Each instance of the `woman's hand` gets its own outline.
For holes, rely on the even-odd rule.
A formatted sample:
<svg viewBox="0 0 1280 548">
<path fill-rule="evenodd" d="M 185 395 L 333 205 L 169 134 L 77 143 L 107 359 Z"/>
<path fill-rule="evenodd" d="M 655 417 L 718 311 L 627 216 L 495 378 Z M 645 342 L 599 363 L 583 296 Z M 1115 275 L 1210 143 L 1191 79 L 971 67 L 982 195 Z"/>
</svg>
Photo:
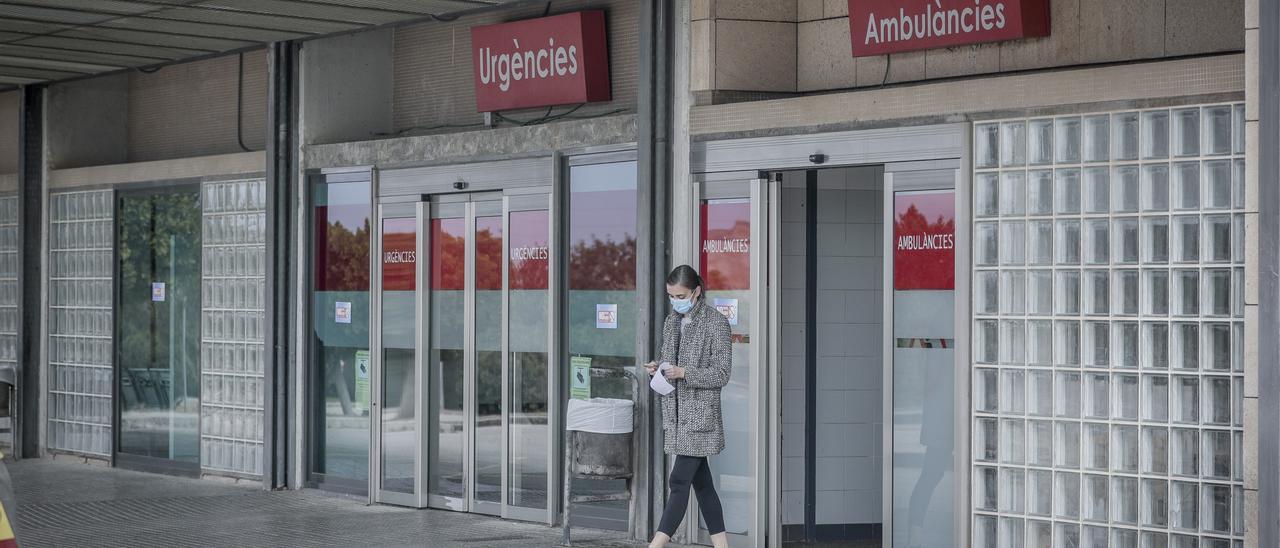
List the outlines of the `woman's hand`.
<svg viewBox="0 0 1280 548">
<path fill-rule="evenodd" d="M 649 376 L 653 376 L 656 372 L 658 367 L 658 362 L 650 361 L 643 366 Z"/>
<path fill-rule="evenodd" d="M 673 366 L 665 370 L 664 373 L 667 379 L 670 380 L 683 379 L 685 376 L 685 369 L 682 367 Z"/>
</svg>

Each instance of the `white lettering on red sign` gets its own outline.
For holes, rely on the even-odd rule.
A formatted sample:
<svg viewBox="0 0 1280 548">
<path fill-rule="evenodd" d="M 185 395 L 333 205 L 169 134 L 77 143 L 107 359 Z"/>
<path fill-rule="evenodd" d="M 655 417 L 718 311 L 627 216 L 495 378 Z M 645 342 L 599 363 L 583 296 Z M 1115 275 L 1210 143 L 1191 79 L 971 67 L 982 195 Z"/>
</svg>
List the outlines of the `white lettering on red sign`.
<svg viewBox="0 0 1280 548">
<path fill-rule="evenodd" d="M 704 240 L 703 245 L 703 253 L 749 253 L 749 239 L 741 238 L 743 239 L 716 239 Z"/>
<path fill-rule="evenodd" d="M 548 260 L 549 256 L 549 249 L 545 246 L 529 246 L 527 247 L 518 247 L 511 250 L 512 259 L 517 260 Z"/>
<path fill-rule="evenodd" d="M 557 47 L 554 38 L 550 38 L 545 48 L 523 50 L 517 38 L 512 40 L 513 49 L 509 52 L 494 53 L 491 48 L 480 48 L 477 54 L 480 58 L 480 79 L 483 84 L 497 83 L 502 92 L 508 91 L 513 81 L 544 79 L 576 75 L 579 69 L 579 53 L 575 45 Z"/>
<path fill-rule="evenodd" d="M 416 263 L 416 251 L 386 251 L 384 254 L 384 264 L 391 264 L 412 263 Z"/>
<path fill-rule="evenodd" d="M 1005 12 L 1006 7 L 1003 1 L 984 5 L 981 0 L 974 0 L 973 7 L 944 9 L 940 0 L 934 0 L 933 4 L 926 1 L 922 10 L 907 13 L 906 8 L 899 8 L 898 13 L 884 17 L 874 13 L 868 15 L 867 28 L 864 38 L 864 45 L 898 42 L 935 37 L 944 37 L 982 31 L 1004 29 L 1007 23 Z"/>
<path fill-rule="evenodd" d="M 954 234 L 919 234 L 915 235 L 905 235 L 899 236 L 897 248 L 904 251 L 945 249 L 954 249 Z"/>
</svg>

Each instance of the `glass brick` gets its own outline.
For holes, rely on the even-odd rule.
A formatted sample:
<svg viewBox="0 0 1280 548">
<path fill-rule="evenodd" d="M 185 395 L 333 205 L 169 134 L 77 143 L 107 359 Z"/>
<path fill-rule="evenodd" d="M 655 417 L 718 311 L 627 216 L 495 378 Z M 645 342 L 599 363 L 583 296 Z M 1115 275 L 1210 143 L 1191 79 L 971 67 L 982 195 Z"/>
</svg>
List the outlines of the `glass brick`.
<svg viewBox="0 0 1280 548">
<path fill-rule="evenodd" d="M 1054 182 L 1052 170 L 1033 170 L 1027 173 L 1027 192 L 1028 196 L 1027 211 L 1029 215 L 1048 215 L 1053 213 Z"/>
<path fill-rule="evenodd" d="M 1138 322 L 1117 322 L 1112 330 L 1113 336 L 1112 346 L 1113 350 L 1112 362 L 1116 368 L 1137 368 L 1140 364 L 1140 355 L 1141 336 Z"/>
<path fill-rule="evenodd" d="M 985 314 L 997 314 L 999 310 L 998 306 L 999 302 L 999 273 L 996 271 L 977 271 L 975 274 L 975 290 L 977 294 L 975 301 L 975 313 L 980 315 Z"/>
<path fill-rule="evenodd" d="M 1022 548 L 1025 537 L 1024 528 L 1024 520 L 1018 518 L 1000 517 L 999 546 L 1002 548 Z M 1021 470 L 1017 473 L 1021 474 Z"/>
<path fill-rule="evenodd" d="M 1110 343 L 1110 326 L 1108 322 L 1099 321 L 1097 322 L 1085 322 L 1084 344 L 1086 349 L 1084 366 L 1092 367 L 1105 367 L 1109 365 Z"/>
<path fill-rule="evenodd" d="M 993 516 L 979 515 L 974 517 L 973 544 L 974 548 L 995 548 L 999 547 L 999 540 L 997 530 L 997 518 Z"/>
<path fill-rule="evenodd" d="M 1114 288 L 1112 293 L 1113 297 L 1112 313 L 1118 315 L 1137 315 L 1139 311 L 1140 295 L 1140 276 L 1138 270 L 1115 270 L 1113 277 Z"/>
<path fill-rule="evenodd" d="M 1205 315 L 1220 317 L 1230 317 L 1232 313 L 1231 287 L 1233 282 L 1231 269 L 1205 269 L 1204 274 L 1204 301 L 1202 311 Z"/>
<path fill-rule="evenodd" d="M 1199 526 L 1198 511 L 1199 493 L 1198 484 L 1188 482 L 1172 481 L 1171 485 L 1170 510 L 1171 527 L 1192 530 L 1198 530 Z"/>
<path fill-rule="evenodd" d="M 1169 238 L 1168 217 L 1147 217 L 1142 220 L 1144 231 L 1143 249 L 1144 253 L 1144 262 L 1158 264 L 1168 263 L 1169 259 Z"/>
<path fill-rule="evenodd" d="M 1234 323 L 1232 326 L 1232 370 L 1238 372 L 1243 372 L 1244 348 L 1245 343 L 1243 333 L 1243 323 Z"/>
<path fill-rule="evenodd" d="M 1243 383 L 1244 381 L 1242 377 L 1233 377 L 1233 390 L 1236 397 L 1232 398 L 1232 415 L 1233 417 L 1232 424 L 1237 427 L 1243 427 L 1244 388 Z"/>
<path fill-rule="evenodd" d="M 1032 469 L 1027 471 L 1027 514 L 1047 516 L 1052 515 L 1052 472 Z"/>
<path fill-rule="evenodd" d="M 1187 376 L 1177 376 L 1173 378 L 1172 405 L 1172 417 L 1174 422 L 1186 424 L 1198 424 L 1200 417 L 1200 395 L 1199 378 Z"/>
<path fill-rule="evenodd" d="M 1007 270 L 1000 272 L 1001 288 L 1000 297 L 1001 311 L 1005 314 L 1022 315 L 1026 309 L 1026 272 L 1019 270 Z"/>
<path fill-rule="evenodd" d="M 1192 108 L 1174 110 L 1172 114 L 1172 133 L 1171 138 L 1174 155 L 1181 157 L 1195 156 L 1199 155 L 1200 125 L 1200 113 L 1199 108 Z"/>
<path fill-rule="evenodd" d="M 1003 171 L 1001 175 L 1001 183 L 999 195 L 1001 216 L 1018 216 L 1026 213 L 1027 200 L 1026 185 L 1026 171 Z"/>
<path fill-rule="evenodd" d="M 1010 266 L 1023 265 L 1026 261 L 1026 231 L 1025 222 L 1019 221 L 1001 222 L 1001 234 L 999 244 L 1000 248 L 1001 264 Z"/>
<path fill-rule="evenodd" d="M 1142 479 L 1142 506 L 1143 524 L 1149 526 L 1163 527 L 1169 524 L 1169 489 L 1167 480 L 1147 479 Z"/>
<path fill-rule="evenodd" d="M 1056 522 L 1055 527 L 1053 548 L 1080 548 L 1080 525 L 1071 523 Z"/>
<path fill-rule="evenodd" d="M 1231 240 L 1233 249 L 1232 254 L 1234 262 L 1242 264 L 1245 260 L 1244 246 L 1245 240 L 1244 218 L 1243 214 L 1234 214 L 1233 218 Z"/>
<path fill-rule="evenodd" d="M 1079 163 L 1081 155 L 1081 120 L 1077 117 L 1057 118 L 1054 123 L 1056 136 L 1054 144 L 1056 152 L 1055 157 L 1057 163 Z"/>
<path fill-rule="evenodd" d="M 1052 373 L 1048 371 L 1036 370 L 1028 370 L 1026 380 L 1028 387 L 1028 395 L 1029 399 L 1027 403 L 1028 413 L 1033 416 L 1052 416 L 1053 411 L 1052 402 L 1053 388 Z"/>
<path fill-rule="evenodd" d="M 1109 222 L 1105 219 L 1085 220 L 1085 263 L 1093 265 L 1107 265 L 1110 261 Z"/>
<path fill-rule="evenodd" d="M 1208 161 L 1203 162 L 1203 183 L 1205 195 L 1203 200 L 1205 209 L 1227 209 L 1232 207 L 1232 183 L 1233 172 L 1232 161 L 1228 159 Z"/>
<path fill-rule="evenodd" d="M 1231 371 L 1231 324 L 1204 324 L 1202 331 L 1203 339 L 1201 346 L 1204 352 L 1201 363 L 1207 371 Z"/>
<path fill-rule="evenodd" d="M 1109 483 L 1106 476 L 1085 474 L 1083 478 L 1082 519 L 1104 522 L 1108 520 Z M 1103 529 L 1103 540 L 1101 546 L 1106 546 L 1105 534 L 1107 530 Z"/>
<path fill-rule="evenodd" d="M 1110 174 L 1108 168 L 1101 167 L 1084 168 L 1083 178 L 1085 213 L 1100 214 L 1109 213 L 1111 208 L 1110 199 Z"/>
<path fill-rule="evenodd" d="M 1142 472 L 1152 474 L 1165 475 L 1169 473 L 1169 429 L 1165 427 L 1158 427 L 1144 426 L 1142 430 Z"/>
<path fill-rule="evenodd" d="M 1054 121 L 1050 119 L 1036 119 L 1028 122 L 1028 148 L 1029 164 L 1040 165 L 1053 163 L 1054 151 L 1053 141 L 1054 133 Z"/>
<path fill-rule="evenodd" d="M 976 261 L 979 266 L 994 266 L 998 264 L 999 251 L 998 242 L 998 235 L 999 227 L 997 223 L 991 222 L 975 223 L 975 230 L 977 234 L 977 244 Z"/>
<path fill-rule="evenodd" d="M 1203 411 L 1202 416 L 1204 424 L 1211 425 L 1228 426 L 1232 424 L 1232 382 L 1230 377 L 1224 377 L 1208 376 L 1203 379 Z"/>
<path fill-rule="evenodd" d="M 1028 440 L 1027 463 L 1034 466 L 1053 466 L 1053 437 L 1052 422 L 1033 420 L 1028 422 Z"/>
<path fill-rule="evenodd" d="M 1104 162 L 1109 160 L 1109 118 L 1106 114 L 1084 117 L 1083 140 L 1083 153 L 1085 162 Z"/>
<path fill-rule="evenodd" d="M 1056 243 L 1057 261 L 1058 265 L 1075 265 L 1081 263 L 1081 233 L 1080 220 L 1057 220 L 1056 225 Z"/>
<path fill-rule="evenodd" d="M 1233 253 L 1232 220 L 1231 215 L 1206 215 L 1203 220 L 1204 228 L 1203 240 L 1204 244 L 1203 254 L 1205 262 L 1231 262 Z"/>
<path fill-rule="evenodd" d="M 1080 516 L 1080 475 L 1076 473 L 1062 472 L 1055 472 L 1055 516 L 1059 518 L 1076 519 Z"/>
<path fill-rule="evenodd" d="M 1165 110 L 1145 111 L 1142 116 L 1142 147 L 1144 159 L 1159 159 L 1168 157 L 1169 147 L 1169 113 Z"/>
<path fill-rule="evenodd" d="M 1055 392 L 1056 416 L 1061 417 L 1079 418 L 1081 414 L 1081 398 L 1080 385 L 1081 381 L 1080 374 L 1059 372 L 1056 377 L 1056 388 Z"/>
<path fill-rule="evenodd" d="M 1244 318 L 1244 269 L 1241 267 L 1237 267 L 1232 270 L 1231 286 L 1229 291 L 1231 298 L 1231 315 L 1235 318 Z"/>
<path fill-rule="evenodd" d="M 1082 199 L 1080 177 L 1080 170 L 1075 168 L 1059 169 L 1054 171 L 1055 179 L 1054 187 L 1055 191 L 1055 211 L 1059 214 L 1080 214 Z"/>
<path fill-rule="evenodd" d="M 997 320 L 984 320 L 976 322 L 975 337 L 975 345 L 977 349 L 977 353 L 976 357 L 980 363 L 994 364 L 998 362 L 998 351 L 999 347 L 998 324 Z"/>
<path fill-rule="evenodd" d="M 1232 514 L 1233 530 L 1236 535 L 1243 535 L 1246 533 L 1244 523 L 1244 491 L 1242 487 L 1237 485 L 1232 488 Z M 1237 541 L 1233 544 L 1233 548 L 1244 548 L 1243 542 Z"/>
<path fill-rule="evenodd" d="M 1200 314 L 1199 271 L 1190 269 L 1173 270 L 1173 285 L 1174 305 L 1173 314 L 1182 316 L 1196 316 Z"/>
<path fill-rule="evenodd" d="M 1080 323 L 1076 321 L 1056 321 L 1055 326 L 1055 335 L 1054 339 L 1056 351 L 1057 365 L 1061 367 L 1078 367 L 1080 363 L 1081 342 Z"/>
<path fill-rule="evenodd" d="M 1233 152 L 1236 154 L 1245 154 L 1245 109 L 1243 104 L 1236 104 L 1233 108 L 1233 132 Z"/>
<path fill-rule="evenodd" d="M 1202 527 L 1204 531 L 1226 534 L 1230 534 L 1232 530 L 1232 487 L 1228 485 L 1206 484 L 1203 487 L 1203 522 Z"/>
<path fill-rule="evenodd" d="M 1204 155 L 1227 155 L 1233 152 L 1232 140 L 1233 136 L 1232 124 L 1233 120 L 1232 105 L 1220 105 L 1218 106 L 1205 107 L 1202 111 L 1203 115 L 1202 124 L 1203 132 L 1202 139 Z"/>
<path fill-rule="evenodd" d="M 1025 506 L 1025 494 L 1024 473 L 1023 469 L 1003 468 L 1000 470 L 999 497 L 999 506 L 1001 512 L 1023 513 Z"/>
<path fill-rule="evenodd" d="M 1140 171 L 1138 166 L 1119 166 L 1113 170 L 1111 185 L 1113 194 L 1111 203 L 1113 212 L 1120 213 L 1138 212 L 1141 199 L 1140 187 L 1141 183 Z"/>
<path fill-rule="evenodd" d="M 1108 467 L 1109 432 L 1106 424 L 1086 423 L 1083 426 L 1083 441 L 1081 449 L 1083 454 L 1083 469 L 1106 471 Z"/>
<path fill-rule="evenodd" d="M 1109 394 L 1110 376 L 1105 373 L 1089 373 L 1084 376 L 1084 414 L 1085 418 L 1105 419 L 1110 418 L 1109 411 Z"/>
<path fill-rule="evenodd" d="M 1028 223 L 1028 264 L 1048 266 L 1053 263 L 1053 247 L 1052 243 L 1053 227 L 1052 221 L 1045 220 L 1041 221 L 1032 221 Z"/>
<path fill-rule="evenodd" d="M 974 489 L 974 504 L 976 509 L 983 510 L 996 511 L 998 508 L 998 493 L 997 489 L 998 479 L 998 472 L 996 468 L 992 467 L 977 467 L 975 473 L 974 480 L 975 484 Z"/>
<path fill-rule="evenodd" d="M 1055 291 L 1055 309 L 1058 315 L 1076 315 L 1080 313 L 1081 293 L 1080 272 L 1073 270 L 1060 270 L 1055 273 L 1057 280 Z"/>
<path fill-rule="evenodd" d="M 1028 287 L 1027 304 L 1028 313 L 1032 315 L 1051 315 L 1053 311 L 1053 272 L 1048 270 L 1034 270 L 1027 272 Z"/>
<path fill-rule="evenodd" d="M 1112 383 L 1114 395 L 1112 409 L 1114 418 L 1122 420 L 1137 421 L 1139 417 L 1139 379 L 1138 375 L 1119 374 L 1114 376 Z"/>
<path fill-rule="evenodd" d="M 1139 114 L 1135 112 L 1113 114 L 1112 121 L 1112 159 L 1117 161 L 1132 160 L 1138 159 L 1139 153 L 1139 139 L 1140 131 Z"/>
<path fill-rule="evenodd" d="M 1139 432 L 1137 426 L 1127 426 L 1117 425 L 1112 430 L 1111 467 L 1112 471 L 1130 473 L 1138 473 L 1140 452 L 1139 445 Z"/>
<path fill-rule="evenodd" d="M 1001 364 L 1020 365 L 1025 364 L 1025 327 L 1022 320 L 1001 320 L 1000 325 L 1000 348 Z"/>
<path fill-rule="evenodd" d="M 1111 479 L 1112 494 L 1111 503 L 1112 509 L 1111 516 L 1112 520 L 1118 523 L 1137 525 L 1139 520 L 1139 488 L 1137 479 L 1117 476 Z"/>
<path fill-rule="evenodd" d="M 1000 411 L 1004 413 L 1015 414 L 1022 414 L 1025 409 L 1025 395 L 1024 372 L 1020 370 L 1005 369 L 1001 373 Z"/>
<path fill-rule="evenodd" d="M 1203 469 L 1201 473 L 1203 477 L 1217 479 L 1228 480 L 1232 479 L 1232 449 L 1233 437 L 1230 431 L 1223 430 L 1219 431 L 1204 431 L 1203 436 Z"/>
<path fill-rule="evenodd" d="M 1232 161 L 1232 167 L 1233 207 L 1237 209 L 1244 209 L 1246 198 L 1245 183 L 1245 174 L 1246 160 L 1242 159 L 1236 159 Z"/>
<path fill-rule="evenodd" d="M 1105 270 L 1086 270 L 1083 275 L 1084 279 L 1083 295 L 1084 313 L 1090 315 L 1105 315 L 1109 313 L 1110 288 L 1109 271 Z"/>
<path fill-rule="evenodd" d="M 1053 365 L 1053 350 L 1052 323 L 1047 320 L 1028 321 L 1028 341 L 1029 345 L 1027 353 L 1029 364 L 1047 366 Z"/>
<path fill-rule="evenodd" d="M 1137 218 L 1120 218 L 1114 220 L 1112 229 L 1114 257 L 1116 263 L 1125 264 L 1136 264 L 1139 260 L 1139 227 Z"/>
<path fill-rule="evenodd" d="M 1191 161 L 1173 163 L 1172 179 L 1174 208 L 1182 210 L 1192 210 L 1199 209 L 1201 188 L 1200 181 L 1200 162 Z"/>
<path fill-rule="evenodd" d="M 1026 164 L 1026 125 L 1022 122 L 1003 122 L 1000 130 L 1001 156 L 1001 166 L 1021 166 Z"/>
<path fill-rule="evenodd" d="M 1168 533 L 1164 532 L 1143 531 L 1141 534 L 1142 544 L 1142 548 L 1168 548 L 1169 544 Z"/>
<path fill-rule="evenodd" d="M 1061 468 L 1079 468 L 1081 463 L 1081 427 L 1080 423 L 1057 421 L 1055 425 L 1055 442 L 1056 450 L 1054 456 L 1054 465 Z"/>
<path fill-rule="evenodd" d="M 1165 422 L 1169 417 L 1169 378 L 1164 375 L 1143 375 L 1143 418 L 1148 421 Z"/>
</svg>

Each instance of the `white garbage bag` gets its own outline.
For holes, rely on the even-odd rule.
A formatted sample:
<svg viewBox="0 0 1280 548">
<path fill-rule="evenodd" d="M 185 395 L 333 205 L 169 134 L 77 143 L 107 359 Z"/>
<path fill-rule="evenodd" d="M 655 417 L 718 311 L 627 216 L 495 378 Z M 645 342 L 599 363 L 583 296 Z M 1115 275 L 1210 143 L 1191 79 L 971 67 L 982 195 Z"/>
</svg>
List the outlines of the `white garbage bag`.
<svg viewBox="0 0 1280 548">
<path fill-rule="evenodd" d="M 566 430 L 606 434 L 625 434 L 633 431 L 633 412 L 634 402 L 630 400 L 606 398 L 593 398 L 586 400 L 572 399 L 568 402 L 566 422 Z"/>
</svg>

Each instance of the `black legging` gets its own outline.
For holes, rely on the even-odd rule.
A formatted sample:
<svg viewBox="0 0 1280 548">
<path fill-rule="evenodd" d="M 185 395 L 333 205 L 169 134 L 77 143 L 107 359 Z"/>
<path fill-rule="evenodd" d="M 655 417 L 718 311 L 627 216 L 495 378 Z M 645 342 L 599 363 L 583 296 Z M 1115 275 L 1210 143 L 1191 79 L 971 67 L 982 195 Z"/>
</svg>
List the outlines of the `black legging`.
<svg viewBox="0 0 1280 548">
<path fill-rule="evenodd" d="M 670 536 L 674 535 L 686 512 L 689 496 L 689 491 L 691 484 L 697 497 L 702 515 L 707 525 L 709 534 L 715 535 L 725 531 L 722 506 L 716 491 L 707 458 L 677 455 L 669 478 L 670 495 L 662 517 L 658 531 Z"/>
</svg>

